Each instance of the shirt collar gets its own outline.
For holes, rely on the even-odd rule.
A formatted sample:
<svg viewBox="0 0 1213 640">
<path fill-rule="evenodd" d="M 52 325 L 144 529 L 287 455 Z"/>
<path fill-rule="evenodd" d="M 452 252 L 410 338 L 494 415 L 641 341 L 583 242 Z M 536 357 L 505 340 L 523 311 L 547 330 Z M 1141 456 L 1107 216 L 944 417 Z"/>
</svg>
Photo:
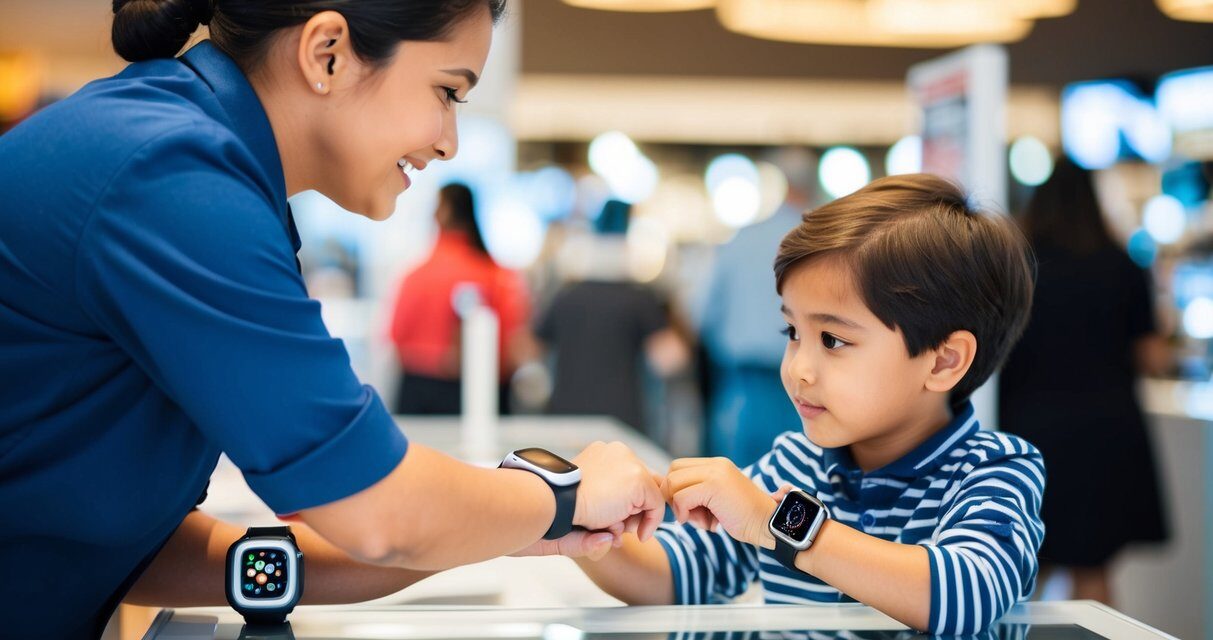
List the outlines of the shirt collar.
<svg viewBox="0 0 1213 640">
<path fill-rule="evenodd" d="M 208 40 L 203 40 L 181 56 L 180 60 L 194 71 L 211 88 L 227 118 L 227 123 L 253 154 L 264 172 L 272 189 L 280 214 L 289 228 L 294 226 L 288 211 L 286 189 L 281 159 L 269 120 L 259 99 L 242 71 L 233 60 Z"/>
<path fill-rule="evenodd" d="M 944 462 L 948 453 L 960 442 L 980 429 L 972 404 L 968 400 L 956 410 L 951 420 L 929 438 L 907 454 L 880 469 L 874 470 L 867 475 L 882 475 L 903 478 L 913 478 L 922 477 Z M 851 456 L 849 447 L 823 448 L 823 460 L 827 477 L 837 473 L 848 475 L 858 475 L 863 474 Z"/>
</svg>

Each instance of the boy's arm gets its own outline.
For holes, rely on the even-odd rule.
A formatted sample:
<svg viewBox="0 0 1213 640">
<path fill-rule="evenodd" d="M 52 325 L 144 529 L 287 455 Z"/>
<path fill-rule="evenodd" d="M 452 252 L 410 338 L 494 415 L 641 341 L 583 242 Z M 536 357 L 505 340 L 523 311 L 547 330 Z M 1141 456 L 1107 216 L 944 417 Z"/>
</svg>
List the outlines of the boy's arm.
<svg viewBox="0 0 1213 640">
<path fill-rule="evenodd" d="M 656 605 L 673 604 L 673 581 L 667 558 L 660 543 L 653 537 L 643 543 L 633 534 L 614 535 L 610 532 L 582 530 L 578 529 L 556 540 L 540 540 L 529 547 L 511 555 L 516 557 L 531 556 L 560 555 L 572 558 L 591 580 L 606 593 L 631 605 Z"/>
<path fill-rule="evenodd" d="M 851 597 L 880 611 L 916 630 L 927 630 L 930 625 L 931 599 L 931 570 L 926 549 L 921 546 L 889 542 L 856 530 L 836 521 L 826 520 L 811 547 L 797 555 L 796 565 L 799 570 L 817 577 Z M 773 550 L 776 543 L 767 530 L 759 545 Z M 768 521 L 776 505 L 765 516 Z"/>
<path fill-rule="evenodd" d="M 928 627 L 931 602 L 931 579 L 927 552 L 921 547 L 888 542 L 852 529 L 844 524 L 827 520 L 811 547 L 797 556 L 797 566 L 850 596 L 883 612 L 910 627 L 921 630 Z M 679 519 L 695 521 L 707 526 L 722 528 L 742 542 L 772 550 L 776 545 L 767 525 L 778 503 L 776 499 L 757 486 L 730 461 L 723 458 L 692 458 L 675 461 L 662 489 Z"/>
<path fill-rule="evenodd" d="M 758 576 L 757 548 L 738 541 L 721 530 L 710 531 L 688 524 L 664 523 L 657 530 L 652 539 L 642 542 L 634 535 L 626 534 L 613 540 L 610 533 L 575 531 L 556 541 L 541 541 L 513 555 L 562 555 L 573 558 L 590 579 L 606 593 L 631 605 L 701 604 L 734 597 L 743 593 Z"/>
<path fill-rule="evenodd" d="M 643 543 L 633 534 L 624 534 L 621 548 L 612 550 L 599 560 L 594 560 L 589 557 L 579 557 L 575 559 L 578 565 L 591 580 L 606 593 L 630 605 L 674 605 L 674 580 L 667 555 L 660 542 L 654 537 Z"/>
<path fill-rule="evenodd" d="M 1036 574 L 1036 554 L 1044 533 L 1039 514 L 1045 477 L 1039 452 L 1031 451 L 975 468 L 963 482 L 940 521 L 936 538 L 928 545 L 899 544 L 874 537 L 835 521 L 826 521 L 811 547 L 797 556 L 796 568 L 815 576 L 857 600 L 879 610 L 913 628 L 943 635 L 971 634 L 987 628 L 1030 591 Z M 740 540 L 771 550 L 775 545 L 766 525 L 777 505 L 725 459 L 691 459 L 676 461 L 663 489 L 679 517 L 719 524 Z"/>
</svg>

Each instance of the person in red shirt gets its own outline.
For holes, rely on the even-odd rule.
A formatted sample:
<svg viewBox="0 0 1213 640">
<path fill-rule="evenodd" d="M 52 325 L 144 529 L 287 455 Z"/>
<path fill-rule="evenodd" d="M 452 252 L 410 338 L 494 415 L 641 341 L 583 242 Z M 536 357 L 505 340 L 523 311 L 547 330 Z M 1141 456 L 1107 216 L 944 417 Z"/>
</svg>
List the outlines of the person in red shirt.
<svg viewBox="0 0 1213 640">
<path fill-rule="evenodd" d="M 529 315 L 529 296 L 521 275 L 495 263 L 488 251 L 476 223 L 474 196 L 465 184 L 451 183 L 441 189 L 435 215 L 440 233 L 429 257 L 405 277 L 400 286 L 391 327 L 391 337 L 397 351 L 402 373 L 395 406 L 397 414 L 452 414 L 460 412 L 461 339 L 460 320 L 453 303 L 456 290 L 470 285 L 479 292 L 481 301 L 495 312 L 499 320 L 501 393 L 499 405 L 503 411 L 507 408 L 508 380 L 522 360 L 529 342 L 525 323 Z"/>
</svg>

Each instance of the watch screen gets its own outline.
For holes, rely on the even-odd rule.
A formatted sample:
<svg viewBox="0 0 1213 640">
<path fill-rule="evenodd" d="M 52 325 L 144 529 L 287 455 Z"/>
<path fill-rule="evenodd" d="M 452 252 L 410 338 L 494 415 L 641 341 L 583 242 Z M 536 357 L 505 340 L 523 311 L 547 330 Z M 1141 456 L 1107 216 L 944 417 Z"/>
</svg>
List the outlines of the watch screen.
<svg viewBox="0 0 1213 640">
<path fill-rule="evenodd" d="M 570 473 L 577 470 L 577 467 L 566 460 L 541 448 L 528 448 L 516 451 L 515 454 L 519 457 L 547 471 L 558 474 L 563 474 Z"/>
<path fill-rule="evenodd" d="M 277 548 L 268 548 L 250 547 L 244 551 L 241 561 L 241 579 L 240 583 L 241 593 L 246 597 L 252 599 L 271 599 L 280 597 L 285 593 L 289 577 L 287 560 L 283 551 Z"/>
<path fill-rule="evenodd" d="M 821 506 L 795 491 L 788 494 L 786 499 L 782 503 L 773 520 L 773 525 L 777 530 L 798 542 L 803 542 L 807 537 L 811 526 L 821 510 Z"/>
</svg>

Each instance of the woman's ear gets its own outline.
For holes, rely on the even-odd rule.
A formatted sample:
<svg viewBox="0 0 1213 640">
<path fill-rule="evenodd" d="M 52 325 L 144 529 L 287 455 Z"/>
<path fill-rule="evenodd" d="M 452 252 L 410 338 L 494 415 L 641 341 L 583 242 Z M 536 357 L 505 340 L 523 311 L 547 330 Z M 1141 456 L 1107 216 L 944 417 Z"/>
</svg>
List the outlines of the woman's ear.
<svg viewBox="0 0 1213 640">
<path fill-rule="evenodd" d="M 323 11 L 310 18 L 302 27 L 297 55 L 300 70 L 312 91 L 323 95 L 327 94 L 335 87 L 346 81 L 353 67 L 353 52 L 348 24 L 344 16 L 335 11 Z"/>
<path fill-rule="evenodd" d="M 932 350 L 933 356 L 932 368 L 927 377 L 926 386 L 928 390 L 946 393 L 956 386 L 969 370 L 975 357 L 978 346 L 975 336 L 966 330 L 952 332 L 939 346 Z"/>
</svg>

